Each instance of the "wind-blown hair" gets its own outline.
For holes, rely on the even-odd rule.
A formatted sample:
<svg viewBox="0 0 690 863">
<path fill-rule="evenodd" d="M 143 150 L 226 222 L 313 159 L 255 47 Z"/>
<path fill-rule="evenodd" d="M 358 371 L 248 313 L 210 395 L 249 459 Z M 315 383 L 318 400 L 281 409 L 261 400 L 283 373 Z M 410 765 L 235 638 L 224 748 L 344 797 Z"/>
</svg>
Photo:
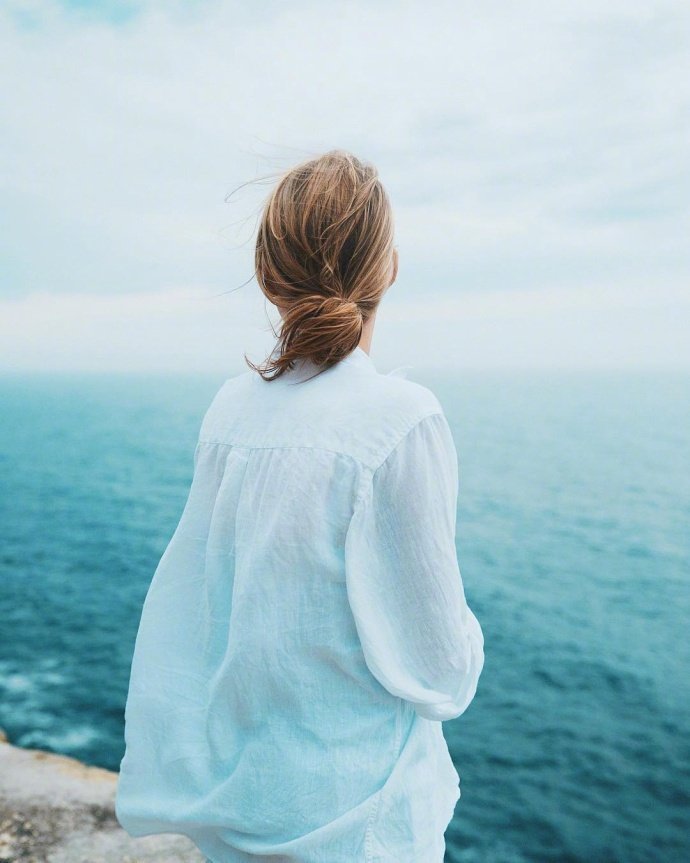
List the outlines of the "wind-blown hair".
<svg viewBox="0 0 690 863">
<path fill-rule="evenodd" d="M 255 253 L 255 273 L 262 293 L 283 312 L 278 341 L 267 360 L 261 365 L 254 364 L 245 356 L 246 363 L 266 380 L 277 378 L 298 360 L 307 359 L 325 370 L 351 353 L 360 341 L 364 324 L 376 309 L 388 286 L 394 239 L 394 222 L 391 204 L 375 167 L 342 150 L 331 150 L 323 155 L 297 165 L 282 175 L 266 201 L 257 234 Z"/>
</svg>

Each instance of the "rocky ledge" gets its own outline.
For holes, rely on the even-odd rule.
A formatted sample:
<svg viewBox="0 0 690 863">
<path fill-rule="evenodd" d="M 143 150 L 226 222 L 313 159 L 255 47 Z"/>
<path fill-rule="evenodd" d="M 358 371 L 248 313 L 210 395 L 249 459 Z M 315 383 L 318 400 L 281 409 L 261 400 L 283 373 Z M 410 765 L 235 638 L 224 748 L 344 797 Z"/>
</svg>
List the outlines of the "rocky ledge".
<svg viewBox="0 0 690 863">
<path fill-rule="evenodd" d="M 133 839 L 121 828 L 115 817 L 114 802 L 118 773 L 87 765 L 73 758 L 44 751 L 13 746 L 0 728 L 0 863 L 203 863 L 204 858 L 186 837 L 169 834 Z"/>
</svg>

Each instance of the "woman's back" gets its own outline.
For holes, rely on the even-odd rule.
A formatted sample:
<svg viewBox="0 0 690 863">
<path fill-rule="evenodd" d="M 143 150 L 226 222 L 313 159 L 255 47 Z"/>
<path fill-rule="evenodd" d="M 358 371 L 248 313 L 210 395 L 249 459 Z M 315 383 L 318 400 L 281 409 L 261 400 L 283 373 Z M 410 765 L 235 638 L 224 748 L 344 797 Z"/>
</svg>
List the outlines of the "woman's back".
<svg viewBox="0 0 690 863">
<path fill-rule="evenodd" d="M 393 375 L 379 375 L 367 351 L 380 301 L 398 273 L 392 207 L 374 166 L 336 149 L 284 173 L 266 203 L 255 243 L 255 273 L 263 294 L 282 312 L 279 342 L 263 367 L 246 360 L 252 371 L 225 381 L 204 418 L 195 455 L 194 477 L 183 515 L 154 575 L 143 608 L 135 646 L 125 716 L 125 750 L 116 797 L 116 817 L 132 836 L 174 831 L 188 835 L 213 863 L 375 863 L 442 863 L 445 832 L 459 795 L 459 779 L 443 737 L 441 721 L 460 715 L 473 698 L 483 663 L 483 632 L 465 600 L 455 549 L 458 468 L 454 441 L 438 399 L 427 387 Z"/>
<path fill-rule="evenodd" d="M 441 861 L 442 838 L 459 796 L 458 775 L 451 762 L 438 720 L 461 714 L 473 696 L 483 661 L 481 630 L 465 601 L 454 548 L 457 461 L 445 418 L 435 394 L 417 383 L 378 373 L 367 353 L 358 347 L 347 358 L 311 380 L 308 362 L 270 383 L 249 371 L 224 383 L 204 418 L 195 455 L 195 474 L 183 516 L 150 584 L 137 637 L 126 712 L 126 750 L 118 786 L 117 815 L 132 836 L 164 831 L 186 833 L 214 863 L 262 859 L 300 861 Z"/>
</svg>

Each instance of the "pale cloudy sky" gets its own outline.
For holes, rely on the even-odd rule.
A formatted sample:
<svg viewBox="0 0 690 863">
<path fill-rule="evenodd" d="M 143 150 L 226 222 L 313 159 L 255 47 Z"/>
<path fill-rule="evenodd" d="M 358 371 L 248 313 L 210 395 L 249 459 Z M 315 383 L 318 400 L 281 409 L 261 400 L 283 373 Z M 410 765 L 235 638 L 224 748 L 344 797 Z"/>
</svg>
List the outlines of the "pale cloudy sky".
<svg viewBox="0 0 690 863">
<path fill-rule="evenodd" d="M 371 356 L 382 371 L 403 364 L 493 368 L 690 367 L 690 5 L 687 0 L 538 2 L 232 2 L 225 0 L 114 2 L 5 0 L 0 7 L 0 370 L 203 370 L 232 373 L 245 370 L 242 354 L 260 361 L 275 343 L 269 323 L 279 321 L 252 278 L 255 220 L 270 186 L 254 184 L 225 199 L 240 183 L 275 172 L 335 146 L 376 163 L 395 207 L 401 271 L 379 311 Z"/>
</svg>

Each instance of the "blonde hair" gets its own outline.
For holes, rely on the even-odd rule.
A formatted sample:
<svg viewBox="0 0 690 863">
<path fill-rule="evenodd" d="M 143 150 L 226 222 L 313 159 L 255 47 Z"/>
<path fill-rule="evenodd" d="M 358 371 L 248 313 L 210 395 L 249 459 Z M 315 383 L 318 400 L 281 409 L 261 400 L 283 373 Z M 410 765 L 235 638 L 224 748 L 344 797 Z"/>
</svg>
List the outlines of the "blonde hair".
<svg viewBox="0 0 690 863">
<path fill-rule="evenodd" d="M 291 368 L 296 360 L 309 359 L 324 371 L 353 351 L 360 341 L 364 324 L 375 311 L 389 284 L 388 279 L 394 240 L 394 222 L 390 201 L 374 166 L 343 150 L 331 150 L 323 155 L 301 163 L 283 174 L 266 201 L 257 234 L 255 253 L 255 276 L 264 295 L 283 312 L 278 341 L 268 359 L 261 365 L 254 364 L 245 356 L 246 363 L 266 380 L 275 379 Z"/>
</svg>

